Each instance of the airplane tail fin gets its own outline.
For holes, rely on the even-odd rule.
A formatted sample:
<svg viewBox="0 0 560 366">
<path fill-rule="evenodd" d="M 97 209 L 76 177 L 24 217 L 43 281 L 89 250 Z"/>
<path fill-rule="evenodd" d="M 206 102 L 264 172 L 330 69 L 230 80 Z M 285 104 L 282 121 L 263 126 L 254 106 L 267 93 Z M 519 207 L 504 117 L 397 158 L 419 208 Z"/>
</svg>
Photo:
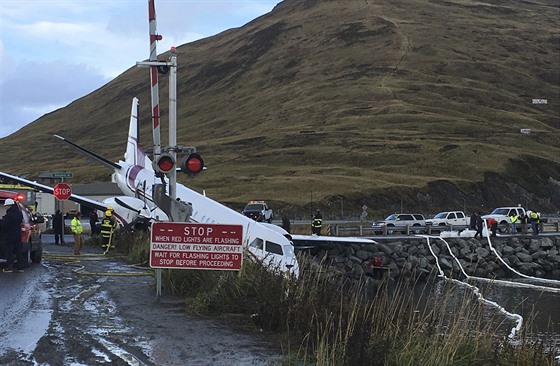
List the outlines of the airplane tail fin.
<svg viewBox="0 0 560 366">
<path fill-rule="evenodd" d="M 127 143 L 127 148 L 124 157 L 126 162 L 131 165 L 138 165 L 149 169 L 153 168 L 150 159 L 146 157 L 146 156 L 139 146 L 139 125 L 138 121 L 139 109 L 139 103 L 138 98 L 134 97 L 132 103 L 130 119 L 128 138 Z"/>
</svg>

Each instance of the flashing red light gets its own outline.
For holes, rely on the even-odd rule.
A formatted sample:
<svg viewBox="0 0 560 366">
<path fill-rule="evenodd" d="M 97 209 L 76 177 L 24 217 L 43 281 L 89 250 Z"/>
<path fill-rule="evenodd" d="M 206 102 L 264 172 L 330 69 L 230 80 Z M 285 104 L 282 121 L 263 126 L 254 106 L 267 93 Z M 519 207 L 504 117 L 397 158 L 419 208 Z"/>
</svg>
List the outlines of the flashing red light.
<svg viewBox="0 0 560 366">
<path fill-rule="evenodd" d="M 204 162 L 201 156 L 197 153 L 192 153 L 192 154 L 185 156 L 182 161 L 180 167 L 181 171 L 189 175 L 195 175 L 201 172 L 204 168 Z"/>
<path fill-rule="evenodd" d="M 171 155 L 166 153 L 160 155 L 157 160 L 156 166 L 156 170 L 161 173 L 167 174 L 173 170 L 175 166 L 175 161 Z"/>
<path fill-rule="evenodd" d="M 20 194 L 17 195 L 15 199 L 17 201 L 24 201 L 25 199 L 25 195 L 20 193 Z"/>
</svg>

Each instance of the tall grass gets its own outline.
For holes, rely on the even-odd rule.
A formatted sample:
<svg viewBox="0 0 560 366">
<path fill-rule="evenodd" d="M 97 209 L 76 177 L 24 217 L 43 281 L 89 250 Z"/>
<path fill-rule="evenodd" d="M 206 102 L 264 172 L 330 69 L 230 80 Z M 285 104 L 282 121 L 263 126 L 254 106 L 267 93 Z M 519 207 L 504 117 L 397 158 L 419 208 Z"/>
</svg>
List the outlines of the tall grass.
<svg viewBox="0 0 560 366">
<path fill-rule="evenodd" d="M 421 289 L 423 285 L 412 280 L 401 280 L 394 282 L 387 277 L 381 280 L 374 280 L 366 277 L 356 281 L 349 281 L 343 274 L 322 263 L 315 263 L 304 256 L 300 256 L 301 275 L 298 279 L 283 275 L 271 269 L 245 259 L 242 270 L 238 272 L 222 271 L 170 270 L 163 273 L 164 290 L 184 297 L 187 311 L 192 313 L 223 316 L 233 315 L 247 319 L 247 324 L 266 331 L 280 334 L 287 356 L 284 365 L 412 365 L 558 365 L 547 342 L 532 342 L 522 334 L 515 345 L 507 341 L 503 317 L 491 314 L 467 291 L 459 291 L 451 284 L 439 281 L 434 292 L 421 297 L 432 300 L 426 305 L 415 301 L 414 289 Z M 140 241 L 129 247 L 148 247 Z M 135 248 L 132 253 L 144 253 L 141 249 Z"/>
</svg>

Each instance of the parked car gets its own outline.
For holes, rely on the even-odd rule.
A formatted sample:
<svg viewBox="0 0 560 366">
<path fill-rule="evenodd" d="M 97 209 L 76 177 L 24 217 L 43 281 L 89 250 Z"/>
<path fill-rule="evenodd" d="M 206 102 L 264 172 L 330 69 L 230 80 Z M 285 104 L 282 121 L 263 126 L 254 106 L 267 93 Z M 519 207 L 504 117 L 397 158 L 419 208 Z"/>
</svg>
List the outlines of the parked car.
<svg viewBox="0 0 560 366">
<path fill-rule="evenodd" d="M 527 216 L 526 211 L 523 207 L 518 206 L 516 207 L 499 207 L 493 210 L 490 214 L 482 216 L 482 219 L 487 219 L 491 218 L 495 220 L 498 224 L 500 231 L 505 231 L 509 230 L 509 226 L 511 222 L 510 216 L 513 214 L 517 214 L 519 216 L 523 215 Z"/>
<path fill-rule="evenodd" d="M 392 214 L 387 217 L 383 220 L 374 222 L 373 225 L 374 227 L 378 227 L 383 230 L 387 227 L 387 233 L 391 233 L 397 231 L 406 232 L 407 227 L 414 232 L 418 233 L 424 230 L 426 224 L 425 217 L 421 214 Z M 395 230 L 391 228 L 396 228 Z"/>
<path fill-rule="evenodd" d="M 426 225 L 431 225 L 433 229 L 439 229 L 436 227 L 450 227 L 448 226 L 457 227 L 463 229 L 469 226 L 470 222 L 470 218 L 465 215 L 463 211 L 447 211 L 445 212 L 441 212 L 437 214 L 432 218 L 426 220 Z"/>
<path fill-rule="evenodd" d="M 0 218 L 3 218 L 8 208 L 4 204 L 6 199 L 10 198 L 14 200 L 23 217 L 21 228 L 22 233 L 21 238 L 21 247 L 20 249 L 23 254 L 22 256 L 25 260 L 24 266 L 28 265 L 30 260 L 34 263 L 40 263 L 42 259 L 42 250 L 41 231 L 37 224 L 43 223 L 44 219 L 41 217 L 38 219 L 34 218 L 30 211 L 22 202 L 18 200 L 18 193 L 10 191 L 0 190 Z M 0 259 L 6 259 L 4 239 L 0 232 Z"/>
</svg>

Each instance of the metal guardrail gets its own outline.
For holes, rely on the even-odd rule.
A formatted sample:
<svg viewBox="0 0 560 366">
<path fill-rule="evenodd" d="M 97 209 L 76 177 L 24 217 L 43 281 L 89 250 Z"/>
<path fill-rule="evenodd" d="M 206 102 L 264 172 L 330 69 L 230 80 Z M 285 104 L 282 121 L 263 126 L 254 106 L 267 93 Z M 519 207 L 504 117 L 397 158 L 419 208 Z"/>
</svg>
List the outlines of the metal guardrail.
<svg viewBox="0 0 560 366">
<path fill-rule="evenodd" d="M 428 234 L 437 233 L 444 231 L 451 231 L 456 230 L 460 231 L 468 228 L 468 225 L 440 225 L 434 226 L 430 225 L 416 226 L 409 225 L 399 226 L 367 226 L 361 225 L 354 227 L 337 225 L 331 226 L 330 234 L 337 236 L 342 235 L 345 233 L 351 232 L 355 233 L 358 232 L 360 236 L 373 235 L 382 235 L 386 236 L 396 233 L 408 235 L 412 235 L 420 233 Z M 548 223 L 540 222 L 540 232 L 549 231 L 560 232 L 560 222 Z M 508 233 L 511 232 L 511 225 L 498 225 L 498 229 L 502 232 Z M 527 223 L 527 230 L 530 231 L 531 225 Z M 517 229 L 521 230 L 521 225 L 517 224 Z M 552 228 L 552 230 L 544 230 L 547 228 Z"/>
</svg>

